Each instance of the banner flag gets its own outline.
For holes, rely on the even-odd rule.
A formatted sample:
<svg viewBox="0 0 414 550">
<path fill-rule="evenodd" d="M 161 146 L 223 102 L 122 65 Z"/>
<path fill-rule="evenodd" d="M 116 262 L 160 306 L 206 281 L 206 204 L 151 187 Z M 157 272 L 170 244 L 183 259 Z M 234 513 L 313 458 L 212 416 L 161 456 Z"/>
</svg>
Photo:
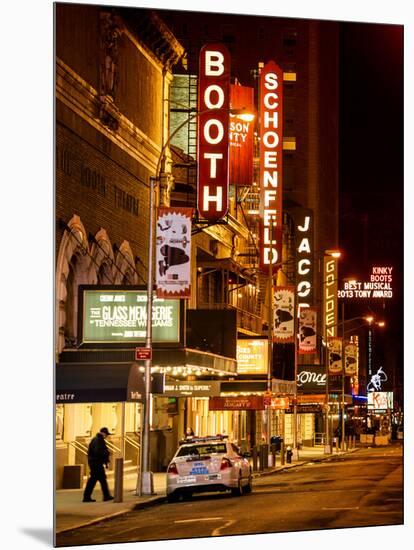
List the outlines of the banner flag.
<svg viewBox="0 0 414 550">
<path fill-rule="evenodd" d="M 273 339 L 274 343 L 294 343 L 295 319 L 295 306 L 294 304 L 295 288 L 288 286 L 277 286 L 274 291 L 274 316 Z"/>
<path fill-rule="evenodd" d="M 298 354 L 313 354 L 317 352 L 317 312 L 316 308 L 306 308 L 301 310 L 299 316 L 299 339 Z"/>
<path fill-rule="evenodd" d="M 344 349 L 345 353 L 344 352 L 345 358 L 345 376 L 355 376 L 358 371 L 358 349 L 356 344 L 346 340 Z"/>
<path fill-rule="evenodd" d="M 190 271 L 191 261 L 191 221 L 193 212 L 192 208 L 171 207 L 158 207 L 156 238 L 156 280 L 157 296 L 160 298 L 190 298 L 190 289 L 191 275 Z"/>
<path fill-rule="evenodd" d="M 342 374 L 343 367 L 342 366 L 342 337 L 329 337 L 327 342 L 328 346 L 328 371 L 330 375 L 335 375 Z"/>
<path fill-rule="evenodd" d="M 230 154 L 230 184 L 240 186 L 251 186 L 253 181 L 253 157 L 254 135 L 254 121 L 243 121 L 239 115 L 230 114 L 230 127 L 229 132 Z M 244 109 L 249 113 L 253 113 L 255 109 L 254 104 L 254 88 L 234 84 L 230 84 L 230 101 L 232 109 Z"/>
</svg>

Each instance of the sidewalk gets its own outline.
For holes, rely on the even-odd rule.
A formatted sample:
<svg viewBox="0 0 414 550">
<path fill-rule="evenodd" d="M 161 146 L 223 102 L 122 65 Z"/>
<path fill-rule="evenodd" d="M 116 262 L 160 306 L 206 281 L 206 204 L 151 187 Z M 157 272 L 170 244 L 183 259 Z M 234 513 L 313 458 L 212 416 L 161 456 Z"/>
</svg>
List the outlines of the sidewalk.
<svg viewBox="0 0 414 550">
<path fill-rule="evenodd" d="M 135 495 L 136 479 L 136 474 L 125 476 L 124 481 L 123 502 L 119 503 L 102 501 L 102 494 L 99 482 L 96 486 L 93 495 L 96 499 L 96 503 L 82 503 L 83 489 L 58 490 L 55 497 L 56 533 L 60 533 L 95 523 L 122 514 L 140 507 L 145 507 L 163 502 L 166 494 L 166 473 L 154 473 L 154 487 L 155 495 L 139 497 Z M 256 478 L 311 462 L 331 459 L 341 455 L 356 451 L 358 448 L 342 452 L 333 451 L 332 455 L 325 455 L 322 448 L 309 447 L 300 449 L 298 459 L 281 467 L 280 460 L 280 455 L 276 455 L 276 467 L 272 467 L 265 471 L 255 472 L 252 477 Z M 108 480 L 111 494 L 114 494 L 113 480 Z"/>
</svg>

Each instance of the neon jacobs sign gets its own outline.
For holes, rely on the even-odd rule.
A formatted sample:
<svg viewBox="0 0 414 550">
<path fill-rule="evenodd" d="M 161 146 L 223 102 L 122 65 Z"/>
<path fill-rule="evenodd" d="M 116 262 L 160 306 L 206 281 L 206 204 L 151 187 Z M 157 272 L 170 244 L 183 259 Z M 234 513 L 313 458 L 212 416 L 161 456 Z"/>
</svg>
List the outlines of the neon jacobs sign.
<svg viewBox="0 0 414 550">
<path fill-rule="evenodd" d="M 228 210 L 229 162 L 229 120 L 230 98 L 230 56 L 228 51 L 222 44 L 210 44 L 203 47 L 200 52 L 199 65 L 198 109 L 199 113 L 198 137 L 198 210 L 201 216 L 209 220 L 217 220 L 225 216 Z"/>
<path fill-rule="evenodd" d="M 282 160 L 283 112 L 282 108 L 283 100 L 283 72 L 274 61 L 270 61 L 263 67 L 260 77 L 260 206 L 259 238 L 260 242 L 260 269 L 267 272 L 270 264 L 276 264 L 282 253 Z"/>
<path fill-rule="evenodd" d="M 313 251 L 313 211 L 305 209 L 301 209 L 294 217 L 295 221 L 297 238 L 299 243 L 297 249 L 297 282 L 298 312 L 302 308 L 310 307 L 313 301 L 313 267 L 312 263 Z"/>
</svg>

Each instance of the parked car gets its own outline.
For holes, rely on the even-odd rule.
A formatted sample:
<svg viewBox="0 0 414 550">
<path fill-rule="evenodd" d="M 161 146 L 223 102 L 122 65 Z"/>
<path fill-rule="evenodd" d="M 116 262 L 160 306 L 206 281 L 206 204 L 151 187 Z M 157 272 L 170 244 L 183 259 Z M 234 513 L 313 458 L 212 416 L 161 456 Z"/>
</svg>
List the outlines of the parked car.
<svg viewBox="0 0 414 550">
<path fill-rule="evenodd" d="M 224 491 L 230 490 L 233 495 L 241 495 L 252 491 L 252 471 L 246 454 L 242 455 L 237 447 L 223 436 L 211 436 L 209 437 L 195 437 L 181 441 L 180 445 L 167 470 L 167 498 L 170 502 L 178 500 L 180 496 L 191 497 L 193 493 Z"/>
<path fill-rule="evenodd" d="M 404 433 L 403 426 L 399 426 L 397 429 L 397 440 L 403 440 L 404 436 Z"/>
</svg>

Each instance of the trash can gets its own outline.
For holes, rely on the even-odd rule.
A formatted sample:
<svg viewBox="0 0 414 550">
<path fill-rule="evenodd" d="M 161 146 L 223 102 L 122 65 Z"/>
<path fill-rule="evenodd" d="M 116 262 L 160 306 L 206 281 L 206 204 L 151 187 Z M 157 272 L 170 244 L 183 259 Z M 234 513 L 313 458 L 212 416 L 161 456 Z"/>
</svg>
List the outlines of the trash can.
<svg viewBox="0 0 414 550">
<path fill-rule="evenodd" d="M 283 440 L 280 436 L 276 436 L 276 435 L 271 437 L 270 442 L 274 447 L 276 451 L 276 452 L 280 452 L 281 448 L 281 443 L 282 445 Z"/>
</svg>

